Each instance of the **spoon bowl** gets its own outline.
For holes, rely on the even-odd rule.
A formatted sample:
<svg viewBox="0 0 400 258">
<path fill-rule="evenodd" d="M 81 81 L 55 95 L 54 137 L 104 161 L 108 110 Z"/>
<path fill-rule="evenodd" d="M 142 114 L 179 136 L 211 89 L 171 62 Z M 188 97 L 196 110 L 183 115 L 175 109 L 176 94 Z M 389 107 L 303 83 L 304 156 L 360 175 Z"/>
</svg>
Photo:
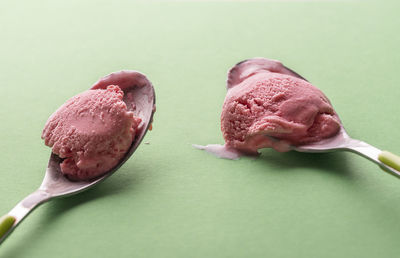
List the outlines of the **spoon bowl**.
<svg viewBox="0 0 400 258">
<path fill-rule="evenodd" d="M 47 169 L 43 180 L 39 188 L 21 201 L 7 214 L 0 219 L 0 245 L 6 238 L 32 210 L 47 201 L 57 197 L 63 197 L 75 194 L 85 190 L 101 182 L 110 176 L 130 158 L 141 142 L 151 125 L 155 108 L 155 95 L 153 86 L 146 76 L 136 71 L 124 71 L 116 72 L 102 78 L 93 85 L 90 89 L 100 89 L 105 88 L 109 85 L 118 85 L 124 92 L 124 102 L 126 103 L 128 110 L 133 112 L 135 116 L 142 120 L 137 133 L 130 147 L 125 155 L 114 168 L 102 175 L 89 181 L 72 181 L 63 175 L 61 171 L 60 164 L 63 160 L 57 154 L 51 153 Z"/>
</svg>

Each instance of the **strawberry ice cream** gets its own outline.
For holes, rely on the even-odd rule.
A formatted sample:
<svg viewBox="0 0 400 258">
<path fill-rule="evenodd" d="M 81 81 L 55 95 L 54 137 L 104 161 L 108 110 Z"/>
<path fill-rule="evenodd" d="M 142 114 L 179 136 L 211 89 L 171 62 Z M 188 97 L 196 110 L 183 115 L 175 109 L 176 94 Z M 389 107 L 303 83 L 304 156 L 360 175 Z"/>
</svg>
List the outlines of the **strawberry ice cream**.
<svg viewBox="0 0 400 258">
<path fill-rule="evenodd" d="M 56 111 L 48 120 L 43 131 L 42 136 L 47 146 L 52 147 L 53 153 L 57 154 L 60 158 L 64 159 L 60 166 L 63 173 L 69 178 L 75 180 L 86 180 L 94 178 L 103 174 L 113 168 L 124 156 L 129 149 L 137 132 L 141 119 L 134 116 L 133 112 L 129 111 L 123 99 L 124 93 L 119 86 L 114 85 L 110 85 L 101 89 L 94 89 L 86 91 L 71 98 Z"/>
<path fill-rule="evenodd" d="M 319 141 L 337 134 L 340 129 L 340 121 L 328 99 L 323 93 L 295 72 L 285 67 L 278 61 L 261 58 L 254 58 L 238 63 L 228 72 L 227 91 L 221 116 L 221 128 L 226 145 L 211 144 L 204 146 L 194 144 L 194 147 L 205 150 L 219 157 L 231 159 L 237 159 L 245 153 L 250 154 L 257 154 L 259 149 L 266 148 L 272 148 L 281 152 L 289 151 L 291 147 Z"/>
<path fill-rule="evenodd" d="M 228 85 L 228 91 L 225 99 L 221 116 L 221 129 L 227 146 L 249 153 L 257 153 L 258 149 L 270 147 L 282 152 L 290 150 L 290 145 L 296 146 L 321 140 L 335 135 L 340 130 L 340 121 L 328 99 L 322 92 L 297 74 L 283 66 L 280 62 L 263 58 L 256 58 L 247 60 L 238 64 L 229 72 Z"/>
</svg>

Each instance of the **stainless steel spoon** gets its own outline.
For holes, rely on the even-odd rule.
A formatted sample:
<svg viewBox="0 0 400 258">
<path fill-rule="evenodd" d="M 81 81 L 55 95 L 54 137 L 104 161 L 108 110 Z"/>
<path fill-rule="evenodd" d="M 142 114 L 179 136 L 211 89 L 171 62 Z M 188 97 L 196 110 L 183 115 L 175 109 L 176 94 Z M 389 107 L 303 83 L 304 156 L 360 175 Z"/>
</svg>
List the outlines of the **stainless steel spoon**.
<svg viewBox="0 0 400 258">
<path fill-rule="evenodd" d="M 109 75 L 102 78 L 92 86 L 92 89 L 104 88 L 110 84 L 119 85 L 125 94 L 123 98 L 129 110 L 134 112 L 134 114 L 142 119 L 139 133 L 134 140 L 130 148 L 124 157 L 114 168 L 102 176 L 90 181 L 71 181 L 62 174 L 60 168 L 61 159 L 56 155 L 52 153 L 50 157 L 47 169 L 42 183 L 38 189 L 29 195 L 20 202 L 7 214 L 0 219 L 0 244 L 4 241 L 9 234 L 16 228 L 29 213 L 41 204 L 54 198 L 67 196 L 75 194 L 85 190 L 101 182 L 111 175 L 121 166 L 127 161 L 137 148 L 144 137 L 152 122 L 153 115 L 155 111 L 155 95 L 153 86 L 146 76 L 136 71 L 120 71 Z"/>
<path fill-rule="evenodd" d="M 340 131 L 333 137 L 310 144 L 298 146 L 289 146 L 285 141 L 282 146 L 290 150 L 294 150 L 300 152 L 329 152 L 339 150 L 351 151 L 371 160 L 379 165 L 385 171 L 400 178 L 400 157 L 387 151 L 382 151 L 364 142 L 350 138 L 341 123 Z M 306 79 L 294 71 L 284 66 L 280 61 L 268 59 L 260 57 L 256 57 L 239 62 L 228 71 L 227 88 L 228 90 L 238 85 L 251 76 L 259 72 L 266 72 L 264 71 L 279 73 L 294 76 L 306 81 Z M 247 154 L 226 145 L 211 144 L 204 146 L 194 144 L 193 147 L 204 150 L 217 156 L 222 158 L 235 159 Z M 275 143 L 282 143 L 280 139 L 269 135 L 262 135 Z"/>
</svg>

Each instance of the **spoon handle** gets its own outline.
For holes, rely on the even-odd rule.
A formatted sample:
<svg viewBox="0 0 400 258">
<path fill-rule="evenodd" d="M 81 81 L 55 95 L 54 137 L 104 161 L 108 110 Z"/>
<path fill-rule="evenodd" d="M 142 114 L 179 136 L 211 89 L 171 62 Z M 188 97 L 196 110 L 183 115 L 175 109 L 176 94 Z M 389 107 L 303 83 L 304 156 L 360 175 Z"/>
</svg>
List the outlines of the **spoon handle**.
<svg viewBox="0 0 400 258">
<path fill-rule="evenodd" d="M 351 139 L 347 147 L 347 150 L 351 151 L 360 155 L 376 163 L 386 172 L 399 178 L 400 178 L 400 157 L 392 153 L 387 151 L 383 151 L 371 145 L 361 141 Z"/>
<path fill-rule="evenodd" d="M 26 197 L 20 202 L 7 214 L 0 218 L 0 245 L 7 237 L 19 224 L 30 212 L 41 204 L 49 200 L 52 197 L 49 193 L 42 190 L 37 190 Z"/>
<path fill-rule="evenodd" d="M 400 156 L 394 154 L 388 151 L 383 151 L 379 154 L 378 158 L 380 161 L 388 166 L 400 171 Z"/>
</svg>

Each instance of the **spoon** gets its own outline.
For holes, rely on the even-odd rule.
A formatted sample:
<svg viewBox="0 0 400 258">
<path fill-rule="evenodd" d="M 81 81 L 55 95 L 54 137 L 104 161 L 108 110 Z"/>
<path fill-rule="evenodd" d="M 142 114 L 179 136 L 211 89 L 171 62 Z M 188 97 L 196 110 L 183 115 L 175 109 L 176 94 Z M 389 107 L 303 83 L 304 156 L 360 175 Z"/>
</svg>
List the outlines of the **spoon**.
<svg viewBox="0 0 400 258">
<path fill-rule="evenodd" d="M 153 87 L 150 81 L 142 74 L 136 71 L 124 71 L 116 72 L 102 78 L 93 85 L 90 89 L 99 89 L 106 88 L 109 84 L 118 85 L 124 92 L 124 99 L 129 111 L 132 111 L 138 117 L 142 119 L 139 131 L 125 155 L 115 167 L 103 175 L 90 181 L 71 181 L 64 176 L 61 171 L 60 166 L 62 159 L 53 153 L 51 154 L 44 178 L 39 188 L 21 201 L 7 214 L 0 218 L 0 244 L 4 241 L 9 234 L 16 228 L 29 213 L 41 204 L 54 198 L 62 197 L 72 195 L 83 191 L 103 181 L 111 175 L 128 160 L 135 151 L 144 137 L 147 131 L 151 126 L 153 115 L 155 111 L 155 95 Z"/>
<path fill-rule="evenodd" d="M 300 152 L 313 153 L 329 152 L 339 150 L 352 152 L 364 157 L 376 163 L 386 172 L 399 178 L 400 178 L 400 156 L 394 154 L 388 151 L 383 151 L 369 144 L 359 140 L 353 139 L 348 135 L 341 123 L 339 132 L 335 136 L 316 142 L 308 144 L 296 146 L 290 146 L 290 149 Z M 305 78 L 280 63 L 278 68 L 280 72 L 289 74 L 291 75 L 307 81 Z M 281 140 L 271 136 L 267 136 L 272 140 L 276 142 Z"/>
<path fill-rule="evenodd" d="M 380 150 L 364 142 L 350 138 L 346 132 L 342 124 L 340 124 L 340 129 L 338 133 L 332 137 L 316 142 L 308 144 L 296 146 L 290 145 L 288 143 L 270 135 L 262 135 L 275 143 L 280 143 L 280 148 L 284 151 L 294 150 L 300 152 L 316 153 L 321 152 L 329 152 L 339 150 L 350 151 L 360 155 L 376 163 L 385 171 L 400 178 L 400 157 L 390 152 Z M 280 61 L 268 59 L 260 57 L 256 57 L 239 62 L 228 71 L 227 88 L 229 90 L 242 82 L 251 76 L 259 72 L 273 72 L 293 76 L 306 81 L 306 79 L 294 71 L 283 65 Z M 209 144 L 205 146 L 194 144 L 192 146 L 198 149 L 204 150 L 221 158 L 234 159 L 238 159 L 239 157 L 249 155 L 239 150 L 227 145 Z"/>
</svg>

